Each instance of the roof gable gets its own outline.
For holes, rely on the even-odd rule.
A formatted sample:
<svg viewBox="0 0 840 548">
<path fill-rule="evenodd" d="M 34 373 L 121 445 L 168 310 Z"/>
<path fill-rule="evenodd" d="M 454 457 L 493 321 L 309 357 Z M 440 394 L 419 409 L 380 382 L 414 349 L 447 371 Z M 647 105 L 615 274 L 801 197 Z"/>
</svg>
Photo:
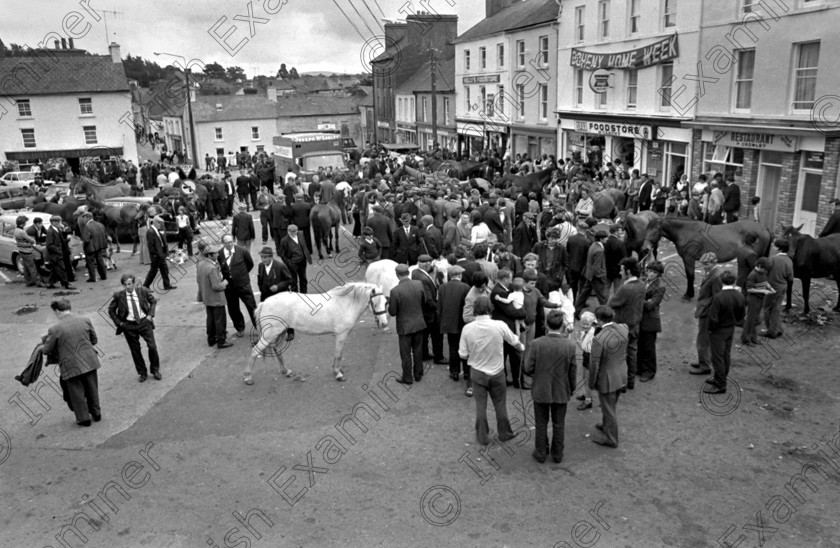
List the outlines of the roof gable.
<svg viewBox="0 0 840 548">
<path fill-rule="evenodd" d="M 491 17 L 482 20 L 455 39 L 453 43 L 463 43 L 486 36 L 510 31 L 536 25 L 554 22 L 557 18 L 559 8 L 555 0 L 522 0 L 500 11 Z"/>
<path fill-rule="evenodd" d="M 47 50 L 33 50 L 34 56 L 0 58 L 0 96 L 39 95 L 106 92 L 129 92 L 130 88 L 122 63 L 114 63 L 110 56 L 86 55 L 53 55 Z"/>
</svg>

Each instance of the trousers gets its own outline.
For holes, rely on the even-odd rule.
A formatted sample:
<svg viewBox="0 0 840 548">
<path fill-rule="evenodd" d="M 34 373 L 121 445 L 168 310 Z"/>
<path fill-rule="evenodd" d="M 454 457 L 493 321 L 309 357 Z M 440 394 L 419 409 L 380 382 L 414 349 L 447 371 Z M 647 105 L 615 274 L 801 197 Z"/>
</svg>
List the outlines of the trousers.
<svg viewBox="0 0 840 548">
<path fill-rule="evenodd" d="M 414 333 L 399 335 L 399 347 L 402 369 L 402 380 L 409 384 L 413 383 L 412 378 L 419 380 L 423 374 L 423 362 L 422 349 L 423 331 L 419 331 Z"/>
<path fill-rule="evenodd" d="M 98 378 L 97 371 L 94 370 L 65 380 L 68 396 L 70 400 L 70 404 L 75 414 L 77 423 L 79 423 L 91 420 L 91 415 L 100 417 L 101 413 L 98 391 Z"/>
<path fill-rule="evenodd" d="M 287 265 L 291 273 L 292 277 L 291 290 L 294 292 L 307 293 L 308 287 L 308 283 L 306 271 L 307 271 L 307 262 L 304 260 L 296 263 L 288 263 Z"/>
<path fill-rule="evenodd" d="M 144 360 L 140 343 L 140 337 L 146 342 L 148 348 L 149 364 L 149 368 L 152 374 L 158 372 L 160 367 L 158 353 L 152 323 L 147 316 L 138 322 L 125 322 L 123 326 L 123 332 L 130 350 L 136 371 L 140 375 L 147 375 L 147 370 L 146 365 Z"/>
<path fill-rule="evenodd" d="M 555 403 L 544 403 L 534 402 L 535 438 L 535 455 L 543 460 L 550 453 L 557 462 L 562 460 L 564 449 L 564 435 L 567 404 Z M 552 436 L 550 450 L 547 435 L 548 421 L 551 417 L 552 429 Z"/>
<path fill-rule="evenodd" d="M 705 370 L 711 369 L 711 353 L 708 328 L 708 317 L 702 317 L 698 319 L 698 331 L 696 341 L 696 345 L 698 356 L 698 360 L 699 368 Z"/>
<path fill-rule="evenodd" d="M 638 338 L 637 363 L 637 372 L 639 376 L 647 375 L 651 377 L 655 376 L 657 369 L 656 342 L 657 338 L 657 332 L 645 331 L 640 331 Z"/>
<path fill-rule="evenodd" d="M 620 391 L 606 393 L 599 393 L 599 399 L 602 412 L 602 423 L 604 436 L 609 443 L 617 446 L 619 441 L 616 408 L 620 393 Z"/>
<path fill-rule="evenodd" d="M 224 306 L 206 306 L 206 332 L 208 344 L 210 346 L 216 345 L 224 343 L 227 337 L 226 332 L 226 328 L 227 320 Z"/>
<path fill-rule="evenodd" d="M 107 279 L 106 271 L 106 267 L 103 255 L 103 250 L 97 250 L 84 253 L 88 272 L 89 279 L 94 280 L 96 279 L 96 273 L 98 272 L 100 279 L 105 280 Z"/>
<path fill-rule="evenodd" d="M 716 388 L 726 389 L 727 378 L 730 368 L 731 351 L 734 335 L 734 326 L 727 328 L 720 328 L 709 332 L 711 358 L 711 362 L 714 373 L 714 384 Z"/>
<path fill-rule="evenodd" d="M 159 271 L 160 273 L 165 291 L 171 288 L 171 284 L 169 276 L 169 270 L 166 258 L 156 257 L 152 257 L 150 269 L 146 277 L 143 285 L 148 289 L 154 281 Z M 101 279 L 105 279 L 103 275 Z"/>
<path fill-rule="evenodd" d="M 245 306 L 251 320 L 253 326 L 256 326 L 255 319 L 256 302 L 253 292 L 249 286 L 243 285 L 235 285 L 231 283 L 225 288 L 225 296 L 228 308 L 229 315 L 236 331 L 241 333 L 245 328 L 245 321 L 239 304 L 240 300 Z"/>
<path fill-rule="evenodd" d="M 475 426 L 477 442 L 482 445 L 486 445 L 489 440 L 489 427 L 487 415 L 487 403 L 488 393 L 493 404 L 496 417 L 498 438 L 502 441 L 506 441 L 514 437 L 507 412 L 506 401 L 507 388 L 504 371 L 492 376 L 473 368 L 471 375 L 471 380 L 474 391 L 474 398 L 476 402 L 476 417 Z"/>
<path fill-rule="evenodd" d="M 764 296 L 747 293 L 747 307 L 745 320 L 741 335 L 741 342 L 744 343 L 755 341 L 757 336 L 757 327 L 760 321 L 760 316 L 764 303 Z"/>
<path fill-rule="evenodd" d="M 460 358 L 459 352 L 459 348 L 461 333 L 450 333 L 446 334 L 449 351 L 449 369 L 450 375 L 459 375 L 462 371 L 465 380 L 469 381 L 471 368 L 468 365 L 466 360 Z"/>
<path fill-rule="evenodd" d="M 783 332 L 781 322 L 781 311 L 786 288 L 776 288 L 776 293 L 765 296 L 764 303 L 764 307 L 765 323 L 768 333 L 775 335 L 779 335 Z"/>
</svg>

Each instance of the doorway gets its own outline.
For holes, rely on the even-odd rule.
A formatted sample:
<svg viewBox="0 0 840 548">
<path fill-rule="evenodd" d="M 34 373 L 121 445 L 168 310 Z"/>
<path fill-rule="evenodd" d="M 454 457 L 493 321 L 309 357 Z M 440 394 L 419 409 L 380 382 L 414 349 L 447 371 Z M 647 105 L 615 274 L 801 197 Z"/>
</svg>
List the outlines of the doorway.
<svg viewBox="0 0 840 548">
<path fill-rule="evenodd" d="M 761 224 L 772 232 L 775 232 L 777 207 L 776 204 L 779 193 L 782 171 L 782 166 L 778 165 L 761 164 L 760 176 L 757 183 L 757 194 L 761 200 L 757 206 L 759 209 L 759 219 Z"/>
<path fill-rule="evenodd" d="M 820 195 L 820 190 L 822 174 L 803 170 L 800 175 L 800 185 L 798 185 L 795 211 L 793 225 L 796 226 L 803 225 L 800 233 L 814 236 L 815 234 Z"/>
</svg>

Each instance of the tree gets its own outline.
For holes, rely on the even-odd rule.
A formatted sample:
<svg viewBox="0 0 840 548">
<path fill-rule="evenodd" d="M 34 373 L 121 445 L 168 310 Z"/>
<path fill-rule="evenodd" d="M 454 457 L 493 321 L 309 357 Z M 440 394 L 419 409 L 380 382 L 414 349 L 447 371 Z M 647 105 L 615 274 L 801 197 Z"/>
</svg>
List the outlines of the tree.
<svg viewBox="0 0 840 548">
<path fill-rule="evenodd" d="M 214 62 L 205 65 L 204 71 L 205 75 L 209 78 L 221 79 L 225 79 L 226 73 L 225 68 L 219 64 Z"/>
<path fill-rule="evenodd" d="M 299 79 L 300 77 L 295 67 L 292 67 L 292 68 L 289 73 L 289 78 L 294 79 Z"/>
<path fill-rule="evenodd" d="M 279 70 L 276 76 L 281 79 L 285 79 L 289 78 L 289 71 L 288 71 L 285 63 L 282 63 Z"/>
<path fill-rule="evenodd" d="M 238 66 L 230 67 L 226 68 L 227 77 L 228 81 L 234 82 L 238 80 L 246 80 L 246 75 L 245 70 Z"/>
</svg>

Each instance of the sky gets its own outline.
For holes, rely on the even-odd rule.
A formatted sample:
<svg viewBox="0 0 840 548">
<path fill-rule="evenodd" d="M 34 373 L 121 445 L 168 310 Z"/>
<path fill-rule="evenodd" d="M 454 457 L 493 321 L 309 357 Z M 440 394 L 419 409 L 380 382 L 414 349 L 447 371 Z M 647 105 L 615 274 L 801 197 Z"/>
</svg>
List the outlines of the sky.
<svg viewBox="0 0 840 548">
<path fill-rule="evenodd" d="M 250 78 L 256 74 L 275 75 L 282 62 L 301 73 L 323 71 L 357 73 L 369 68 L 367 61 L 381 52 L 382 19 L 405 19 L 406 15 L 422 11 L 459 15 L 458 34 L 463 33 L 483 18 L 485 10 L 483 0 L 411 0 L 224 0 L 143 0 L 138 2 L 117 0 L 3 0 L 3 14 L 0 20 L 0 38 L 5 44 L 16 43 L 35 48 L 50 31 L 68 37 L 65 26 L 76 35 L 75 46 L 99 54 L 108 54 L 107 43 L 114 41 L 120 44 L 123 59 L 129 54 L 157 61 L 161 65 L 175 62 L 175 57 L 154 57 L 154 51 L 183 55 L 193 69 L 197 60 L 205 64 L 216 62 L 224 66 L 241 66 Z"/>
</svg>

